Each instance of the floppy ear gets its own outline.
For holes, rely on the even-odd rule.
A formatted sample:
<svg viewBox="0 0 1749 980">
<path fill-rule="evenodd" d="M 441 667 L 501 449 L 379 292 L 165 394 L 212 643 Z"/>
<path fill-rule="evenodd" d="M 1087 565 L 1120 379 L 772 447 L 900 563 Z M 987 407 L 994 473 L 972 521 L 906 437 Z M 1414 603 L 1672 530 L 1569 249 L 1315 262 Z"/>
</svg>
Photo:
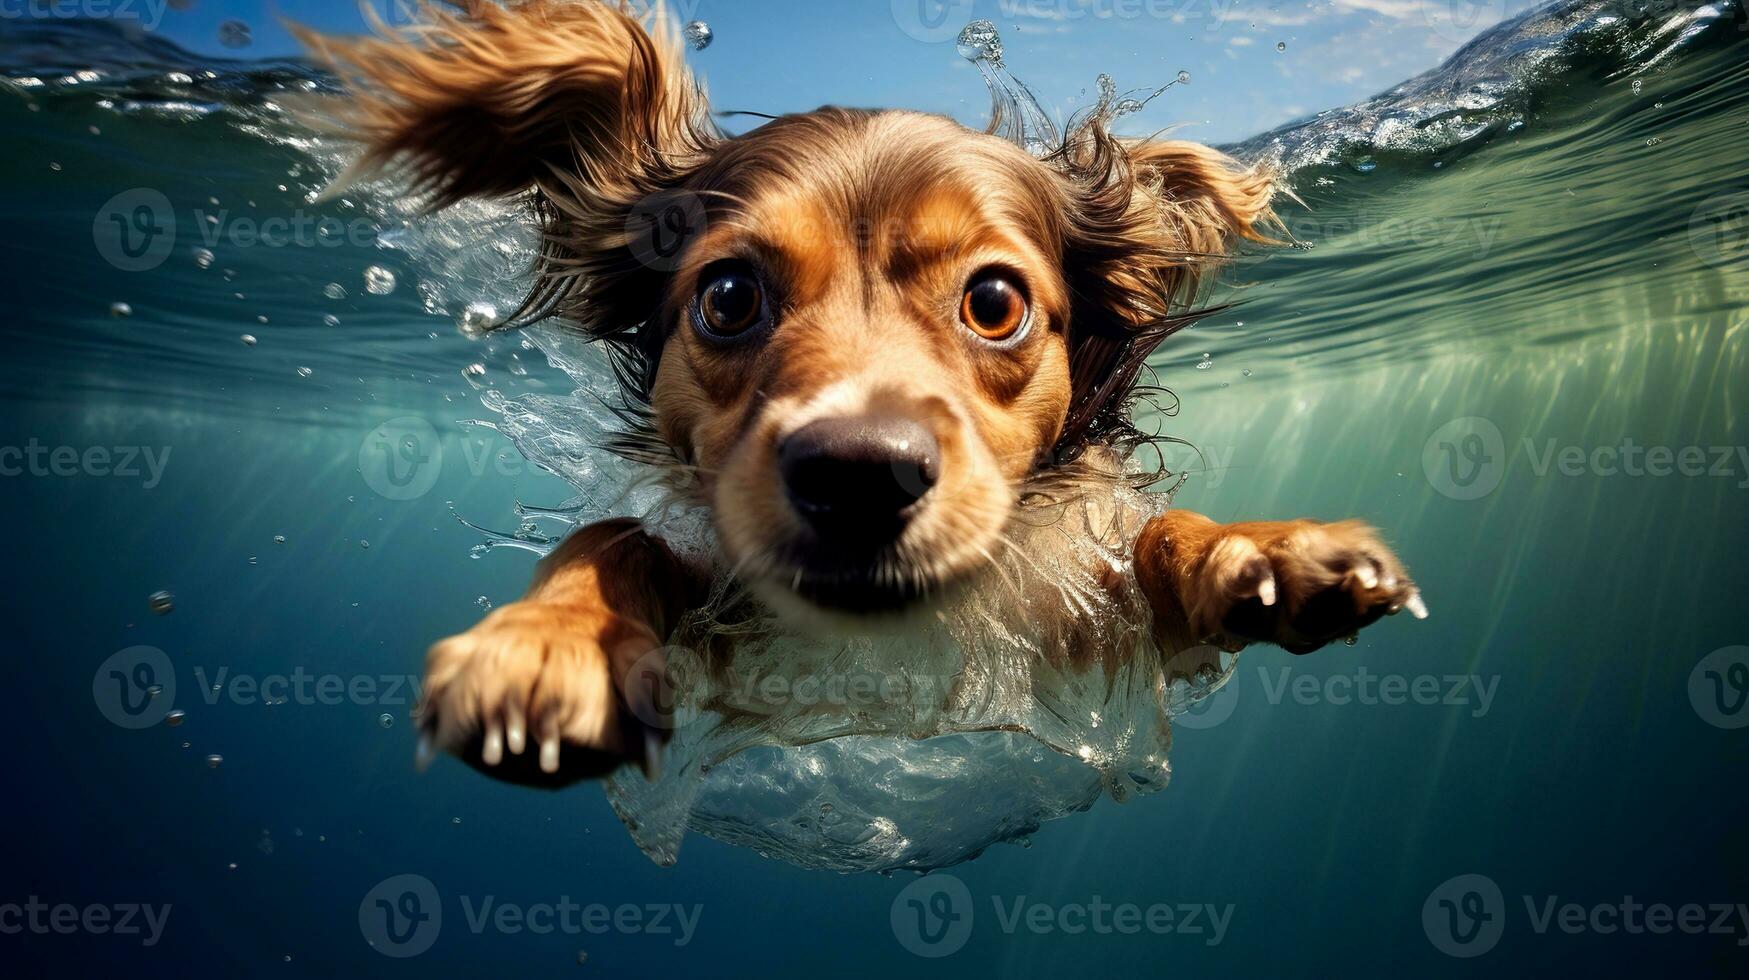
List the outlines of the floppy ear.
<svg viewBox="0 0 1749 980">
<path fill-rule="evenodd" d="M 1070 134 L 1060 158 L 1073 191 L 1064 262 L 1076 298 L 1070 329 L 1072 403 L 1057 450 L 1059 458 L 1071 457 L 1090 441 L 1140 441 L 1129 417 L 1133 390 L 1148 355 L 1168 336 L 1211 311 L 1196 308 L 1203 289 L 1240 240 L 1273 243 L 1266 230 L 1277 221 L 1269 205 L 1275 188 L 1273 174 L 1265 167 L 1243 167 L 1215 149 L 1184 141 L 1131 141 L 1112 137 L 1097 116 Z"/>
<path fill-rule="evenodd" d="M 396 163 L 409 169 L 417 191 L 430 193 L 432 206 L 441 207 L 469 196 L 509 195 L 535 186 L 554 199 L 581 194 L 620 197 L 659 184 L 715 140 L 704 97 L 685 68 L 672 22 L 657 7 L 650 16 L 661 36 L 655 38 L 628 14 L 593 0 L 522 0 L 503 7 L 488 0 L 464 0 L 459 14 L 421 5 L 421 24 L 394 32 L 377 23 L 381 37 L 343 38 L 292 28 L 318 61 L 332 69 L 346 85 L 350 99 L 332 111 L 344 134 L 365 145 L 357 169 L 366 173 Z"/>
<path fill-rule="evenodd" d="M 1223 153 L 1204 145 L 1183 141 L 1147 141 L 1122 144 L 1135 177 L 1139 199 L 1132 204 L 1155 208 L 1161 221 L 1180 241 L 1179 250 L 1205 259 L 1203 270 L 1223 259 L 1239 238 L 1267 244 L 1273 241 L 1263 230 L 1276 219 L 1270 206 L 1275 187 L 1272 175 L 1263 167 L 1244 168 Z"/>
<path fill-rule="evenodd" d="M 375 38 L 333 38 L 300 28 L 296 34 L 345 82 L 350 98 L 326 110 L 345 136 L 363 142 L 364 152 L 350 174 L 403 166 L 434 208 L 467 198 L 527 192 L 542 234 L 530 292 L 500 326 L 520 326 L 555 315 L 606 346 L 627 398 L 624 419 L 635 432 L 647 431 L 647 397 L 660 349 L 660 329 L 647 329 L 670 258 L 700 228 L 701 204 L 677 188 L 706 159 L 721 135 L 710 121 L 705 97 L 686 69 L 675 25 L 658 2 L 649 13 L 655 35 L 622 10 L 591 0 L 455 0 L 460 14 L 421 5 L 422 23 Z"/>
<path fill-rule="evenodd" d="M 1244 168 L 1218 151 L 1199 144 L 1180 141 L 1128 141 L 1105 137 L 1094 159 L 1081 169 L 1075 227 L 1070 244 L 1080 269 L 1112 287 L 1103 291 L 1107 315 L 1119 321 L 1108 326 L 1135 329 L 1182 311 L 1198 297 L 1209 275 L 1226 261 L 1238 240 L 1271 242 L 1264 229 L 1276 219 L 1269 205 L 1275 187 L 1271 174 L 1263 168 Z"/>
</svg>

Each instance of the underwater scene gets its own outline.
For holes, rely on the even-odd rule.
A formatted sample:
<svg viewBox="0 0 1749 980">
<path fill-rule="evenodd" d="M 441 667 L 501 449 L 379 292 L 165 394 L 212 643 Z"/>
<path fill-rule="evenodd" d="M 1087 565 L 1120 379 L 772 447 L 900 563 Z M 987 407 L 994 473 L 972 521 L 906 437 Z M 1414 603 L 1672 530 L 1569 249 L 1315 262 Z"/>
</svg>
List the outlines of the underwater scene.
<svg viewBox="0 0 1749 980">
<path fill-rule="evenodd" d="M 1138 366 L 1135 455 L 1107 493 L 1084 500 L 1028 475 L 1028 494 L 1053 498 L 1004 526 L 983 583 L 944 595 L 918 623 L 793 630 L 742 589 L 701 490 L 714 470 L 648 458 L 649 405 L 625 394 L 639 364 L 565 315 L 583 273 L 542 280 L 555 204 L 522 192 L 437 200 L 415 166 L 356 167 L 361 124 L 328 110 L 355 81 L 309 53 L 296 31 L 434 38 L 449 9 L 390 0 L 20 0 L 0 4 L 0 93 L 9 285 L 0 389 L 0 516 L 8 530 L 10 743 L 0 882 L 0 967 L 9 976 L 964 976 L 1198 976 L 1745 975 L 1749 945 L 1749 18 L 1740 2 L 1432 0 L 706 0 L 622 5 L 699 78 L 724 139 L 748 137 L 822 105 L 918 109 L 995 135 L 1018 160 L 1065 160 L 1088 119 L 1120 137 L 1206 142 L 1274 181 L 1277 222 L 1235 247 L 1212 287 Z M 426 651 L 515 605 L 573 531 L 627 518 L 713 574 L 675 628 L 625 652 L 603 641 L 625 714 L 612 766 L 554 788 L 540 732 L 484 728 L 443 744 Z M 1418 589 L 1304 657 L 1263 641 L 1167 649 L 1130 546 L 1178 510 L 1224 522 L 1356 518 L 1377 529 Z M 624 233 L 644 270 L 677 270 L 706 205 L 656 194 L 633 205 Z M 518 149 L 469 133 L 454 148 L 515 168 Z"/>
</svg>

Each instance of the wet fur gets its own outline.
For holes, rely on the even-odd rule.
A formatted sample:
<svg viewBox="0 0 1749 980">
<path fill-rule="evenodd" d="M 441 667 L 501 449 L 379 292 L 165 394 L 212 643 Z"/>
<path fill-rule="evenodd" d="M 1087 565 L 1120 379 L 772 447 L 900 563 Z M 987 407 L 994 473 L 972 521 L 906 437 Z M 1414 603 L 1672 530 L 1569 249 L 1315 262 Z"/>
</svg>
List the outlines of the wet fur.
<svg viewBox="0 0 1749 980">
<path fill-rule="evenodd" d="M 926 424 L 941 448 L 942 477 L 888 559 L 853 574 L 915 586 L 925 612 L 1017 557 L 1004 552 L 1013 522 L 1052 506 L 1113 495 L 1151 477 L 1125 462 L 1144 439 L 1129 418 L 1145 356 L 1196 315 L 1200 287 L 1238 239 L 1268 240 L 1271 177 L 1190 142 L 1114 138 L 1102 110 L 1083 115 L 1052 155 L 1038 160 L 1010 142 L 925 113 L 829 108 L 782 118 L 730 139 L 711 122 L 704 94 L 685 68 L 673 25 L 657 12 L 651 29 L 604 3 L 529 0 L 430 12 L 423 28 L 368 40 L 302 36 L 347 84 L 351 98 L 329 108 L 335 125 L 363 143 L 359 171 L 398 167 L 434 208 L 477 195 L 527 195 L 544 235 L 533 288 L 517 321 L 555 316 L 608 347 L 623 384 L 625 432 L 610 448 L 658 467 L 675 495 L 710 509 L 724 567 L 691 568 L 643 529 L 619 522 L 582 529 L 546 560 L 526 598 L 432 649 L 425 728 L 437 743 L 506 778 L 551 785 L 645 756 L 661 733 L 626 682 L 627 663 L 673 637 L 675 625 L 726 577 L 785 622 L 831 636 L 894 626 L 823 611 L 795 591 L 806 575 L 831 575 L 793 557 L 804 531 L 783 494 L 773 457 L 781 438 L 817 417 L 865 414 L 899 415 Z M 1267 640 L 1301 651 L 1328 642 L 1409 601 L 1414 589 L 1392 555 L 1364 525 L 1293 522 L 1228 525 L 1168 510 L 1136 535 L 1133 574 L 1163 648 Z M 763 270 L 781 328 L 751 343 L 706 343 L 688 325 L 687 310 L 704 268 L 731 257 Z M 955 307 L 969 275 L 994 265 L 1024 281 L 1034 321 L 1022 342 L 997 350 L 958 325 Z M 1116 648 L 1081 603 L 1066 602 L 1041 629 L 1070 661 L 1087 662 Z M 695 224 L 673 262 L 651 261 L 652 224 L 674 204 Z M 1128 587 L 1130 568 L 1088 569 L 1114 596 Z M 539 766 L 523 750 L 538 739 Z"/>
</svg>

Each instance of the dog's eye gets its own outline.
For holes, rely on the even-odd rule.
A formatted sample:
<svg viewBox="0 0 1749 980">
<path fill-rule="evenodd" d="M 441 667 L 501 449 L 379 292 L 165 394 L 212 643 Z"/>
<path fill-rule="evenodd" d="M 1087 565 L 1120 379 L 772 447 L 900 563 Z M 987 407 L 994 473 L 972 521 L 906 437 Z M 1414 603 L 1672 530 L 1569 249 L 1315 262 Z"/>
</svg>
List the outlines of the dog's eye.
<svg viewBox="0 0 1749 980">
<path fill-rule="evenodd" d="M 975 333 L 988 340 L 999 341 L 1013 337 L 1026 323 L 1028 311 L 1027 299 L 1021 289 L 1009 275 L 994 271 L 981 273 L 968 285 L 962 300 L 960 314 L 962 322 Z"/>
<path fill-rule="evenodd" d="M 696 309 L 699 322 L 708 333 L 721 337 L 733 337 L 745 332 L 763 319 L 765 306 L 761 288 L 757 278 L 750 271 L 732 270 L 707 278 L 696 299 Z"/>
</svg>

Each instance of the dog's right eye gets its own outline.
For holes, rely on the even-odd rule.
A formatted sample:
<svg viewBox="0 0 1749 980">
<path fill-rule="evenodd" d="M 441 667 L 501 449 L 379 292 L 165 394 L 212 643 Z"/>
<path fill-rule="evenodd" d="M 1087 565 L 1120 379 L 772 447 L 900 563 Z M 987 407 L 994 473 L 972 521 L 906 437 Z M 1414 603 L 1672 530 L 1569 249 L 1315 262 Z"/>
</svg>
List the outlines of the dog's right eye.
<svg viewBox="0 0 1749 980">
<path fill-rule="evenodd" d="M 972 280 L 963 295 L 960 314 L 962 323 L 980 337 L 992 342 L 1006 342 L 1016 339 L 1029 321 L 1029 311 L 1025 293 L 1012 276 L 997 270 L 986 270 Z"/>
<path fill-rule="evenodd" d="M 738 336 L 759 324 L 765 316 L 765 303 L 759 280 L 748 270 L 732 269 L 706 277 L 695 301 L 695 318 L 702 331 L 711 336 L 722 338 Z"/>
</svg>

